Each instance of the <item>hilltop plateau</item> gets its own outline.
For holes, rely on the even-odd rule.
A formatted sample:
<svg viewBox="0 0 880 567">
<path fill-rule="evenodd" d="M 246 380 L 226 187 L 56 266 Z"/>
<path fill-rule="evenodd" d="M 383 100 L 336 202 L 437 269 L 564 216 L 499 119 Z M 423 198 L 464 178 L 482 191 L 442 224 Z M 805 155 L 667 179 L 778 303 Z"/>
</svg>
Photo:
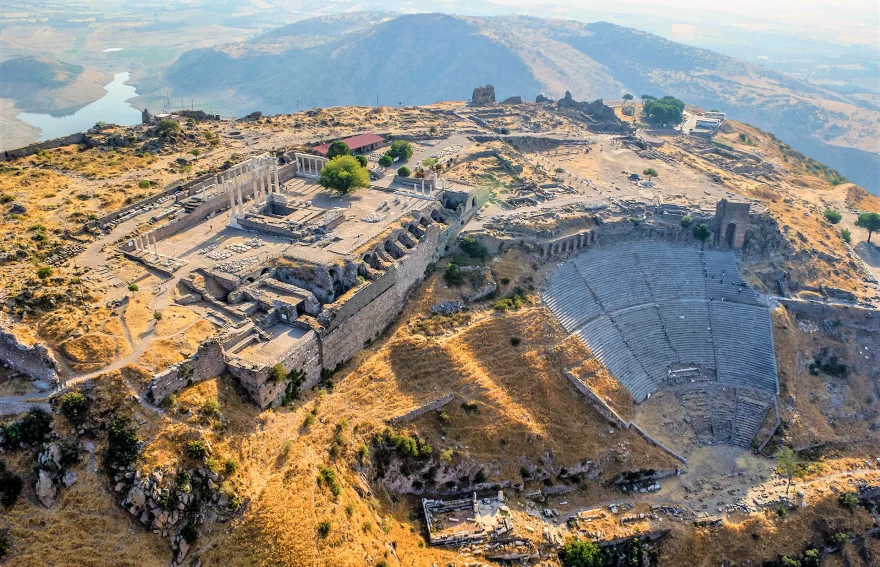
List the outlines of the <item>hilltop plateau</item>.
<svg viewBox="0 0 880 567">
<path fill-rule="evenodd" d="M 559 567 L 572 540 L 595 542 L 613 565 L 779 565 L 783 559 L 868 567 L 880 556 L 878 529 L 880 390 L 880 252 L 861 215 L 880 212 L 880 200 L 765 130 L 726 119 L 708 139 L 647 126 L 639 104 L 582 103 L 559 93 L 559 102 L 348 106 L 228 120 L 194 110 L 133 128 L 96 126 L 72 145 L 47 144 L 4 154 L 0 176 L 0 360 L 2 551 L 14 565 L 496 565 L 502 561 Z M 340 52 L 323 37 L 345 32 L 378 40 L 373 21 L 350 17 L 296 24 L 295 40 L 279 30 L 237 55 L 214 49 L 216 60 L 239 59 L 241 80 L 261 49 L 308 49 Z M 366 170 L 367 185 L 348 192 L 323 187 L 319 172 L 340 160 Z M 454 18 L 459 46 L 486 55 L 487 36 L 472 37 L 474 21 Z M 363 159 L 325 157 L 338 139 L 346 139 Z M 350 52 L 351 72 L 374 54 L 362 43 L 358 61 Z M 445 60 L 433 73 L 464 74 L 456 62 Z M 546 88 L 537 74 L 510 89 Z M 256 78 L 247 97 L 281 97 L 282 89 L 258 93 Z M 790 447 L 795 455 L 789 470 L 776 455 Z M 705 116 L 689 106 L 685 120 Z M 498 50 L 495 65 L 512 61 Z"/>
</svg>

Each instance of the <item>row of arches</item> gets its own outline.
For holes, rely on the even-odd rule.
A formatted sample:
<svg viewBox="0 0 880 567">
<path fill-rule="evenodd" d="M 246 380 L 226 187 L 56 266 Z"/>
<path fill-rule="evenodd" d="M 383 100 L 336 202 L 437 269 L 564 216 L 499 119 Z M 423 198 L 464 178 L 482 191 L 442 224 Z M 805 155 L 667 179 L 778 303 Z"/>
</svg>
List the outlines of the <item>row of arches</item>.
<svg viewBox="0 0 880 567">
<path fill-rule="evenodd" d="M 404 227 L 393 232 L 367 252 L 362 257 L 364 268 L 368 267 L 374 270 L 382 271 L 393 262 L 405 256 L 410 249 L 414 248 L 425 235 L 429 226 L 435 223 L 446 223 L 445 217 L 438 207 L 425 214 L 420 214 Z"/>
<path fill-rule="evenodd" d="M 591 231 L 582 233 L 553 242 L 549 243 L 540 249 L 542 258 L 550 258 L 557 255 L 580 250 L 596 243 L 598 237 L 598 233 Z"/>
</svg>

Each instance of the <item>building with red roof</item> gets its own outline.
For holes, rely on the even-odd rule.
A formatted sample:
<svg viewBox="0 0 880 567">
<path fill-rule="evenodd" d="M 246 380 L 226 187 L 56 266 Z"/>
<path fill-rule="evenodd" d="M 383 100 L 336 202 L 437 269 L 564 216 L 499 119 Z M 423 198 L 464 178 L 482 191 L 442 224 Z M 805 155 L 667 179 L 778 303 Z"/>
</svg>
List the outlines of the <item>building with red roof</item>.
<svg viewBox="0 0 880 567">
<path fill-rule="evenodd" d="M 342 140 L 349 148 L 352 153 L 362 153 L 374 150 L 377 147 L 385 143 L 384 138 L 373 133 L 366 133 L 346 138 Z M 324 156 L 326 156 L 330 146 L 330 142 L 313 148 L 314 151 Z"/>
</svg>

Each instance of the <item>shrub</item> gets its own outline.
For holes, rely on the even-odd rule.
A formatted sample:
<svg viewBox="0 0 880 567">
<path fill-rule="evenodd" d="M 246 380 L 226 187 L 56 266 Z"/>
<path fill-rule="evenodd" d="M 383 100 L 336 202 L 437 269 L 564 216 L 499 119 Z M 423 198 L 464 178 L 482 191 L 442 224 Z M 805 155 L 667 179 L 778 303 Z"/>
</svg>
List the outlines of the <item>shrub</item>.
<svg viewBox="0 0 880 567">
<path fill-rule="evenodd" d="M 201 155 L 201 151 L 197 148 L 195 148 L 189 151 L 190 154 L 196 157 L 200 155 Z"/>
<path fill-rule="evenodd" d="M 136 284 L 133 283 L 128 285 L 128 290 L 132 292 L 135 292 L 139 291 L 139 286 Z"/>
<path fill-rule="evenodd" d="M 832 535 L 832 541 L 838 545 L 841 545 L 845 543 L 849 540 L 849 536 L 847 533 L 839 532 Z"/>
<path fill-rule="evenodd" d="M 462 403 L 461 408 L 468 414 L 475 413 L 479 413 L 479 406 L 476 402 L 472 401 L 469 401 Z"/>
<path fill-rule="evenodd" d="M 804 567 L 820 567 L 821 563 L 821 555 L 817 549 L 807 549 L 804 555 L 803 563 Z"/>
<path fill-rule="evenodd" d="M 790 558 L 786 556 L 783 556 L 781 562 L 781 567 L 801 567 L 800 561 Z"/>
<path fill-rule="evenodd" d="M 831 209 L 826 209 L 823 214 L 825 219 L 832 224 L 837 224 L 841 221 L 842 217 L 838 211 Z"/>
<path fill-rule="evenodd" d="M 212 397 L 205 400 L 202 407 L 202 413 L 209 417 L 216 417 L 219 413 L 219 409 L 220 407 L 218 399 L 214 397 Z"/>
<path fill-rule="evenodd" d="M 402 166 L 397 170 L 397 174 L 402 177 L 409 177 L 411 174 L 411 170 L 406 166 Z"/>
<path fill-rule="evenodd" d="M 0 503 L 3 507 L 8 508 L 16 502 L 23 488 L 23 479 L 11 471 L 7 470 L 5 462 L 0 461 Z"/>
<path fill-rule="evenodd" d="M 693 218 L 687 215 L 681 219 L 681 225 L 684 229 L 690 227 L 693 223 Z"/>
<path fill-rule="evenodd" d="M 517 337 L 513 336 L 515 337 L 510 337 L 510 342 L 513 347 L 518 347 L 521 343 L 521 337 Z"/>
<path fill-rule="evenodd" d="M 576 541 L 571 541 L 564 545 L 559 555 L 562 562 L 563 567 L 601 567 L 604 563 L 601 551 L 597 544 L 590 541 Z"/>
<path fill-rule="evenodd" d="M 179 533 L 188 544 L 192 544 L 198 539 L 199 535 L 195 525 L 191 523 L 186 523 L 183 527 Z"/>
<path fill-rule="evenodd" d="M 849 492 L 845 492 L 840 495 L 838 500 L 839 500 L 840 505 L 852 511 L 858 506 L 859 502 L 858 498 L 853 493 Z"/>
<path fill-rule="evenodd" d="M 286 379 L 287 373 L 282 363 L 278 363 L 270 368 L 268 378 L 269 382 L 280 382 Z"/>
<path fill-rule="evenodd" d="M 323 465 L 319 467 L 318 486 L 327 486 L 335 498 L 341 494 L 342 489 L 334 470 Z"/>
<path fill-rule="evenodd" d="M 230 458 L 225 460 L 224 467 L 224 473 L 228 476 L 233 475 L 237 470 L 238 467 L 237 462 Z"/>
<path fill-rule="evenodd" d="M 366 444 L 361 444 L 358 449 L 357 454 L 359 460 L 362 464 L 366 462 L 369 456 L 369 449 Z"/>
<path fill-rule="evenodd" d="M 180 131 L 180 125 L 176 122 L 172 120 L 168 119 L 161 119 L 158 125 L 157 131 L 160 136 L 168 136 L 176 133 Z"/>
<path fill-rule="evenodd" d="M 487 248 L 471 236 L 463 236 L 459 245 L 464 252 L 473 258 L 481 260 L 486 260 L 489 256 Z"/>
<path fill-rule="evenodd" d="M 384 168 L 390 167 L 393 163 L 393 157 L 386 153 L 379 158 L 378 163 L 381 167 L 386 167 Z"/>
<path fill-rule="evenodd" d="M 324 520 L 319 523 L 318 528 L 318 535 L 322 538 L 328 537 L 332 527 L 329 520 Z"/>
<path fill-rule="evenodd" d="M 479 484 L 485 482 L 486 482 L 486 475 L 483 469 L 481 469 L 475 474 L 474 479 L 474 483 Z"/>
<path fill-rule="evenodd" d="M 307 428 L 313 424 L 315 420 L 315 416 L 312 413 L 308 414 L 304 420 L 303 426 Z"/>
<path fill-rule="evenodd" d="M 159 321 L 162 319 L 162 314 L 160 311 L 156 310 L 155 312 L 154 310 L 153 316 L 154 320 Z"/>
<path fill-rule="evenodd" d="M 139 442 L 136 431 L 131 427 L 128 419 L 120 417 L 112 417 L 108 425 L 108 448 L 106 456 L 106 463 L 110 466 L 126 466 L 133 462 L 138 456 Z"/>
<path fill-rule="evenodd" d="M 840 235 L 843 241 L 847 243 L 847 244 L 851 243 L 851 233 L 849 229 L 844 229 L 840 231 Z"/>
<path fill-rule="evenodd" d="M 444 273 L 444 279 L 449 286 L 456 287 L 462 285 L 464 281 L 464 277 L 458 265 L 454 263 L 448 264 Z"/>
<path fill-rule="evenodd" d="M 438 421 L 443 425 L 444 425 L 448 424 L 450 419 L 448 414 L 445 412 L 440 412 L 438 415 Z"/>
<path fill-rule="evenodd" d="M 453 461 L 454 453 L 453 449 L 444 449 L 440 451 L 439 457 L 439 461 L 444 464 L 448 464 Z"/>
<path fill-rule="evenodd" d="M 220 469 L 220 463 L 215 458 L 211 457 L 205 460 L 205 464 L 208 469 L 212 472 L 218 472 Z"/>
<path fill-rule="evenodd" d="M 59 399 L 59 403 L 61 412 L 73 425 L 80 426 L 84 422 L 87 416 L 88 406 L 88 398 L 79 391 L 71 391 L 64 393 Z"/>
<path fill-rule="evenodd" d="M 188 456 L 194 459 L 201 459 L 209 454 L 209 448 L 207 442 L 201 439 L 187 441 L 186 448 Z"/>
<path fill-rule="evenodd" d="M 44 280 L 52 276 L 53 272 L 51 268 L 47 266 L 43 266 L 37 270 L 36 274 L 39 278 Z"/>
<path fill-rule="evenodd" d="M 51 431 L 52 417 L 47 413 L 39 409 L 32 409 L 28 414 L 3 429 L 3 434 L 5 437 L 5 446 L 8 448 L 15 448 L 21 443 L 32 445 L 43 442 L 45 438 Z"/>
</svg>

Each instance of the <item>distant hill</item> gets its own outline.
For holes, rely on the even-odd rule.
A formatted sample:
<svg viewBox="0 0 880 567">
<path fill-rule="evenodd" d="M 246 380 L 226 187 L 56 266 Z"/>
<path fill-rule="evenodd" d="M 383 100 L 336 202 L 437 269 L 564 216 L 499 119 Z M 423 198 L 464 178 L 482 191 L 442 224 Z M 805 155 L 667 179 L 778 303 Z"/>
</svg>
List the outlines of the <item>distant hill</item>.
<svg viewBox="0 0 880 567">
<path fill-rule="evenodd" d="M 24 110 L 55 110 L 78 106 L 100 98 L 105 92 L 101 86 L 110 80 L 106 75 L 79 66 L 48 58 L 28 56 L 16 57 L 0 62 L 0 98 L 4 98 L 14 100 L 18 108 Z"/>
<path fill-rule="evenodd" d="M 257 109 L 267 113 L 290 112 L 298 108 L 376 103 L 377 94 L 380 104 L 421 104 L 452 99 L 466 99 L 475 85 L 494 84 L 498 100 L 517 94 L 532 100 L 539 92 L 556 99 L 569 89 L 578 100 L 599 98 L 618 99 L 625 92 L 656 95 L 671 94 L 700 107 L 724 109 L 732 117 L 770 131 L 803 152 L 843 172 L 850 179 L 876 192 L 880 183 L 880 149 L 875 131 L 880 123 L 880 109 L 869 100 L 828 90 L 750 63 L 632 29 L 606 23 L 589 23 L 515 16 L 471 18 L 432 14 L 403 15 L 369 12 L 310 19 L 277 29 L 248 42 L 188 51 L 166 73 L 175 96 L 207 98 L 215 105 L 239 115 Z"/>
</svg>

